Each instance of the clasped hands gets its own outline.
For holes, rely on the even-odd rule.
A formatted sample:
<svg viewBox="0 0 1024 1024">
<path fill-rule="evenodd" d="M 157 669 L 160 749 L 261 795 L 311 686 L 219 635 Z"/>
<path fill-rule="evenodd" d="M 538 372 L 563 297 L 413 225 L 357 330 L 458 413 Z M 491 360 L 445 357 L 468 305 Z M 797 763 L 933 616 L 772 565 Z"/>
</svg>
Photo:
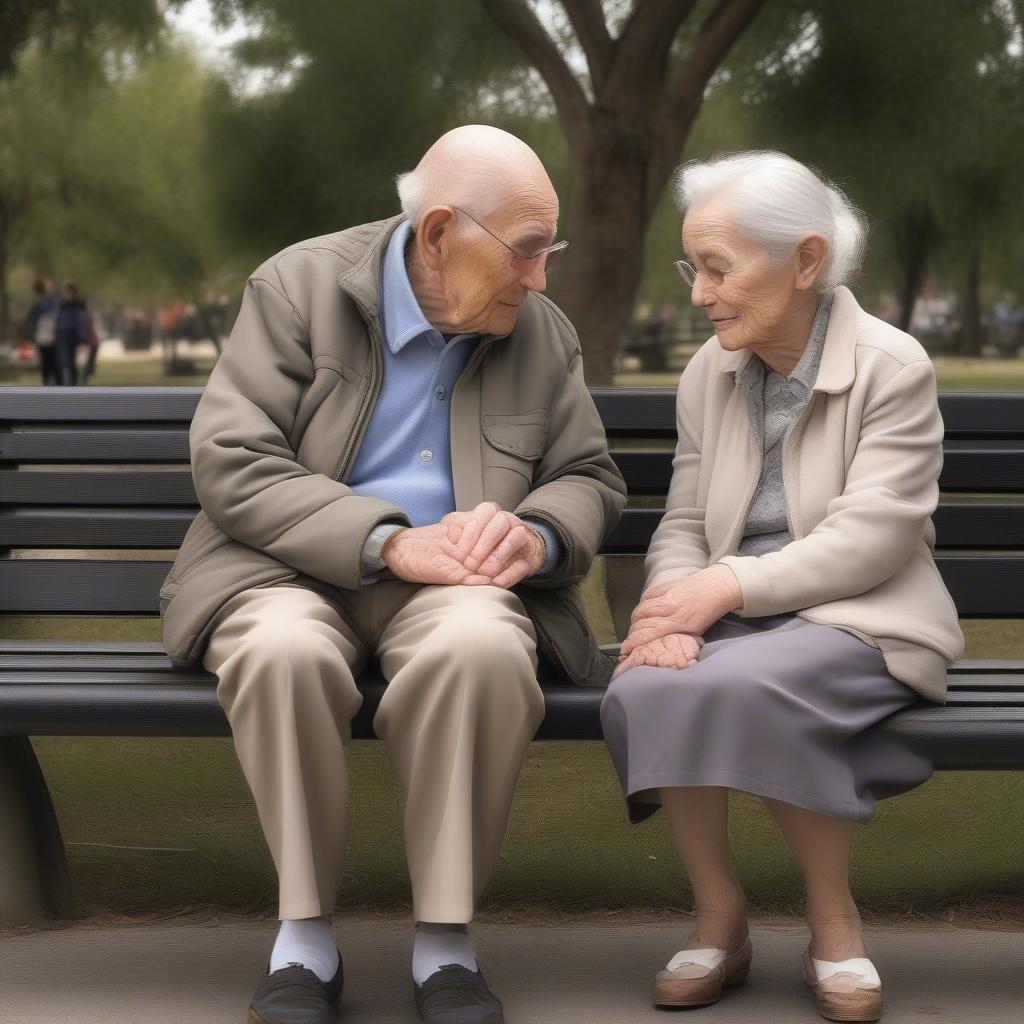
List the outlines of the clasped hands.
<svg viewBox="0 0 1024 1024">
<path fill-rule="evenodd" d="M 493 585 L 507 589 L 540 569 L 547 555 L 544 540 L 539 532 L 512 513 L 504 511 L 495 502 L 485 501 L 470 512 L 451 512 L 434 525 L 402 528 L 387 539 L 380 556 L 396 576 L 407 581 L 431 584 Z"/>
<path fill-rule="evenodd" d="M 716 564 L 676 580 L 667 581 L 645 590 L 631 617 L 630 630 L 621 647 L 620 660 L 612 675 L 616 676 L 638 664 L 667 668 L 685 668 L 697 661 L 700 649 L 704 643 L 702 635 L 712 623 L 728 612 L 743 607 L 743 595 L 735 575 L 726 564 Z"/>
</svg>

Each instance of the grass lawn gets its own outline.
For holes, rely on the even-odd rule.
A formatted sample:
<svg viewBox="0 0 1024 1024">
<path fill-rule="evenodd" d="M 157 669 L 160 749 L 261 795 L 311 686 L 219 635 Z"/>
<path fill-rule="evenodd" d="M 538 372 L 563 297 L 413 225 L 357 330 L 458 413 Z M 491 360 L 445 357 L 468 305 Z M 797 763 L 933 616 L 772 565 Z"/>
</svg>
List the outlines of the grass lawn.
<svg viewBox="0 0 1024 1024">
<path fill-rule="evenodd" d="M 1024 391 L 1024 359 L 969 359 L 946 357 L 935 357 L 939 391 Z M 167 377 L 163 374 L 161 361 L 158 355 L 151 358 L 134 358 L 130 360 L 97 360 L 96 373 L 89 384 L 100 386 L 203 386 L 214 363 L 209 359 L 193 359 L 197 372 L 193 375 Z M 632 387 L 676 387 L 680 373 L 621 373 L 616 380 L 616 385 Z M 12 381 L 3 382 L 24 385 L 39 384 L 38 370 L 21 370 Z M 188 359 L 188 346 L 181 346 L 181 356 Z"/>
</svg>

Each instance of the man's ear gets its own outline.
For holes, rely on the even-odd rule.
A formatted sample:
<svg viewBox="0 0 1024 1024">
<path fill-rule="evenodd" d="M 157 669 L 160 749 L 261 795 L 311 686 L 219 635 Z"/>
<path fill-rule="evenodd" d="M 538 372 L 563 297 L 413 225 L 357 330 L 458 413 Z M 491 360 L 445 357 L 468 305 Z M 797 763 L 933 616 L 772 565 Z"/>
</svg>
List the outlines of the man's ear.
<svg viewBox="0 0 1024 1024">
<path fill-rule="evenodd" d="M 415 237 L 420 256 L 427 267 L 436 272 L 442 267 L 449 254 L 451 234 L 455 225 L 455 211 L 449 206 L 435 206 L 424 212 L 420 218 Z"/>
<path fill-rule="evenodd" d="M 796 245 L 797 262 L 796 287 L 803 290 L 811 287 L 819 274 L 828 255 L 828 244 L 825 238 L 819 234 L 810 234 L 801 238 Z"/>
</svg>

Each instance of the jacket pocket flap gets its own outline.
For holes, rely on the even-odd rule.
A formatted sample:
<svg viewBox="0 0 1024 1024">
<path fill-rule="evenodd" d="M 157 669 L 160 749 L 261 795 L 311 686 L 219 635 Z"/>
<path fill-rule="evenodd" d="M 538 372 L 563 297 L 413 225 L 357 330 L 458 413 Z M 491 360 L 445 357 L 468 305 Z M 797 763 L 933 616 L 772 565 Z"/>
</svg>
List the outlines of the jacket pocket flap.
<svg viewBox="0 0 1024 1024">
<path fill-rule="evenodd" d="M 488 442 L 495 447 L 523 459 L 534 460 L 543 457 L 547 433 L 548 419 L 547 410 L 536 410 L 529 413 L 507 415 L 487 414 L 482 417 L 483 432 Z"/>
</svg>

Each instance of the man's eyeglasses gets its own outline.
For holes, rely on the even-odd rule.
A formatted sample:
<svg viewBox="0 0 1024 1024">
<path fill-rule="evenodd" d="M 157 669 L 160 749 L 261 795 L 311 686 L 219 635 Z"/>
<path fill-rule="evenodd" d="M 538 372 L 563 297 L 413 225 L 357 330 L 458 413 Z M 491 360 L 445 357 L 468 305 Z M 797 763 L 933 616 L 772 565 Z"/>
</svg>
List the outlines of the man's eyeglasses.
<svg viewBox="0 0 1024 1024">
<path fill-rule="evenodd" d="M 466 216 L 490 235 L 502 245 L 520 259 L 525 260 L 532 260 L 546 253 L 546 260 L 544 266 L 545 272 L 549 271 L 559 256 L 569 245 L 569 240 L 563 240 L 542 248 L 530 254 L 525 254 L 518 251 L 480 222 L 464 209 L 456 206 L 452 208 Z"/>
</svg>

